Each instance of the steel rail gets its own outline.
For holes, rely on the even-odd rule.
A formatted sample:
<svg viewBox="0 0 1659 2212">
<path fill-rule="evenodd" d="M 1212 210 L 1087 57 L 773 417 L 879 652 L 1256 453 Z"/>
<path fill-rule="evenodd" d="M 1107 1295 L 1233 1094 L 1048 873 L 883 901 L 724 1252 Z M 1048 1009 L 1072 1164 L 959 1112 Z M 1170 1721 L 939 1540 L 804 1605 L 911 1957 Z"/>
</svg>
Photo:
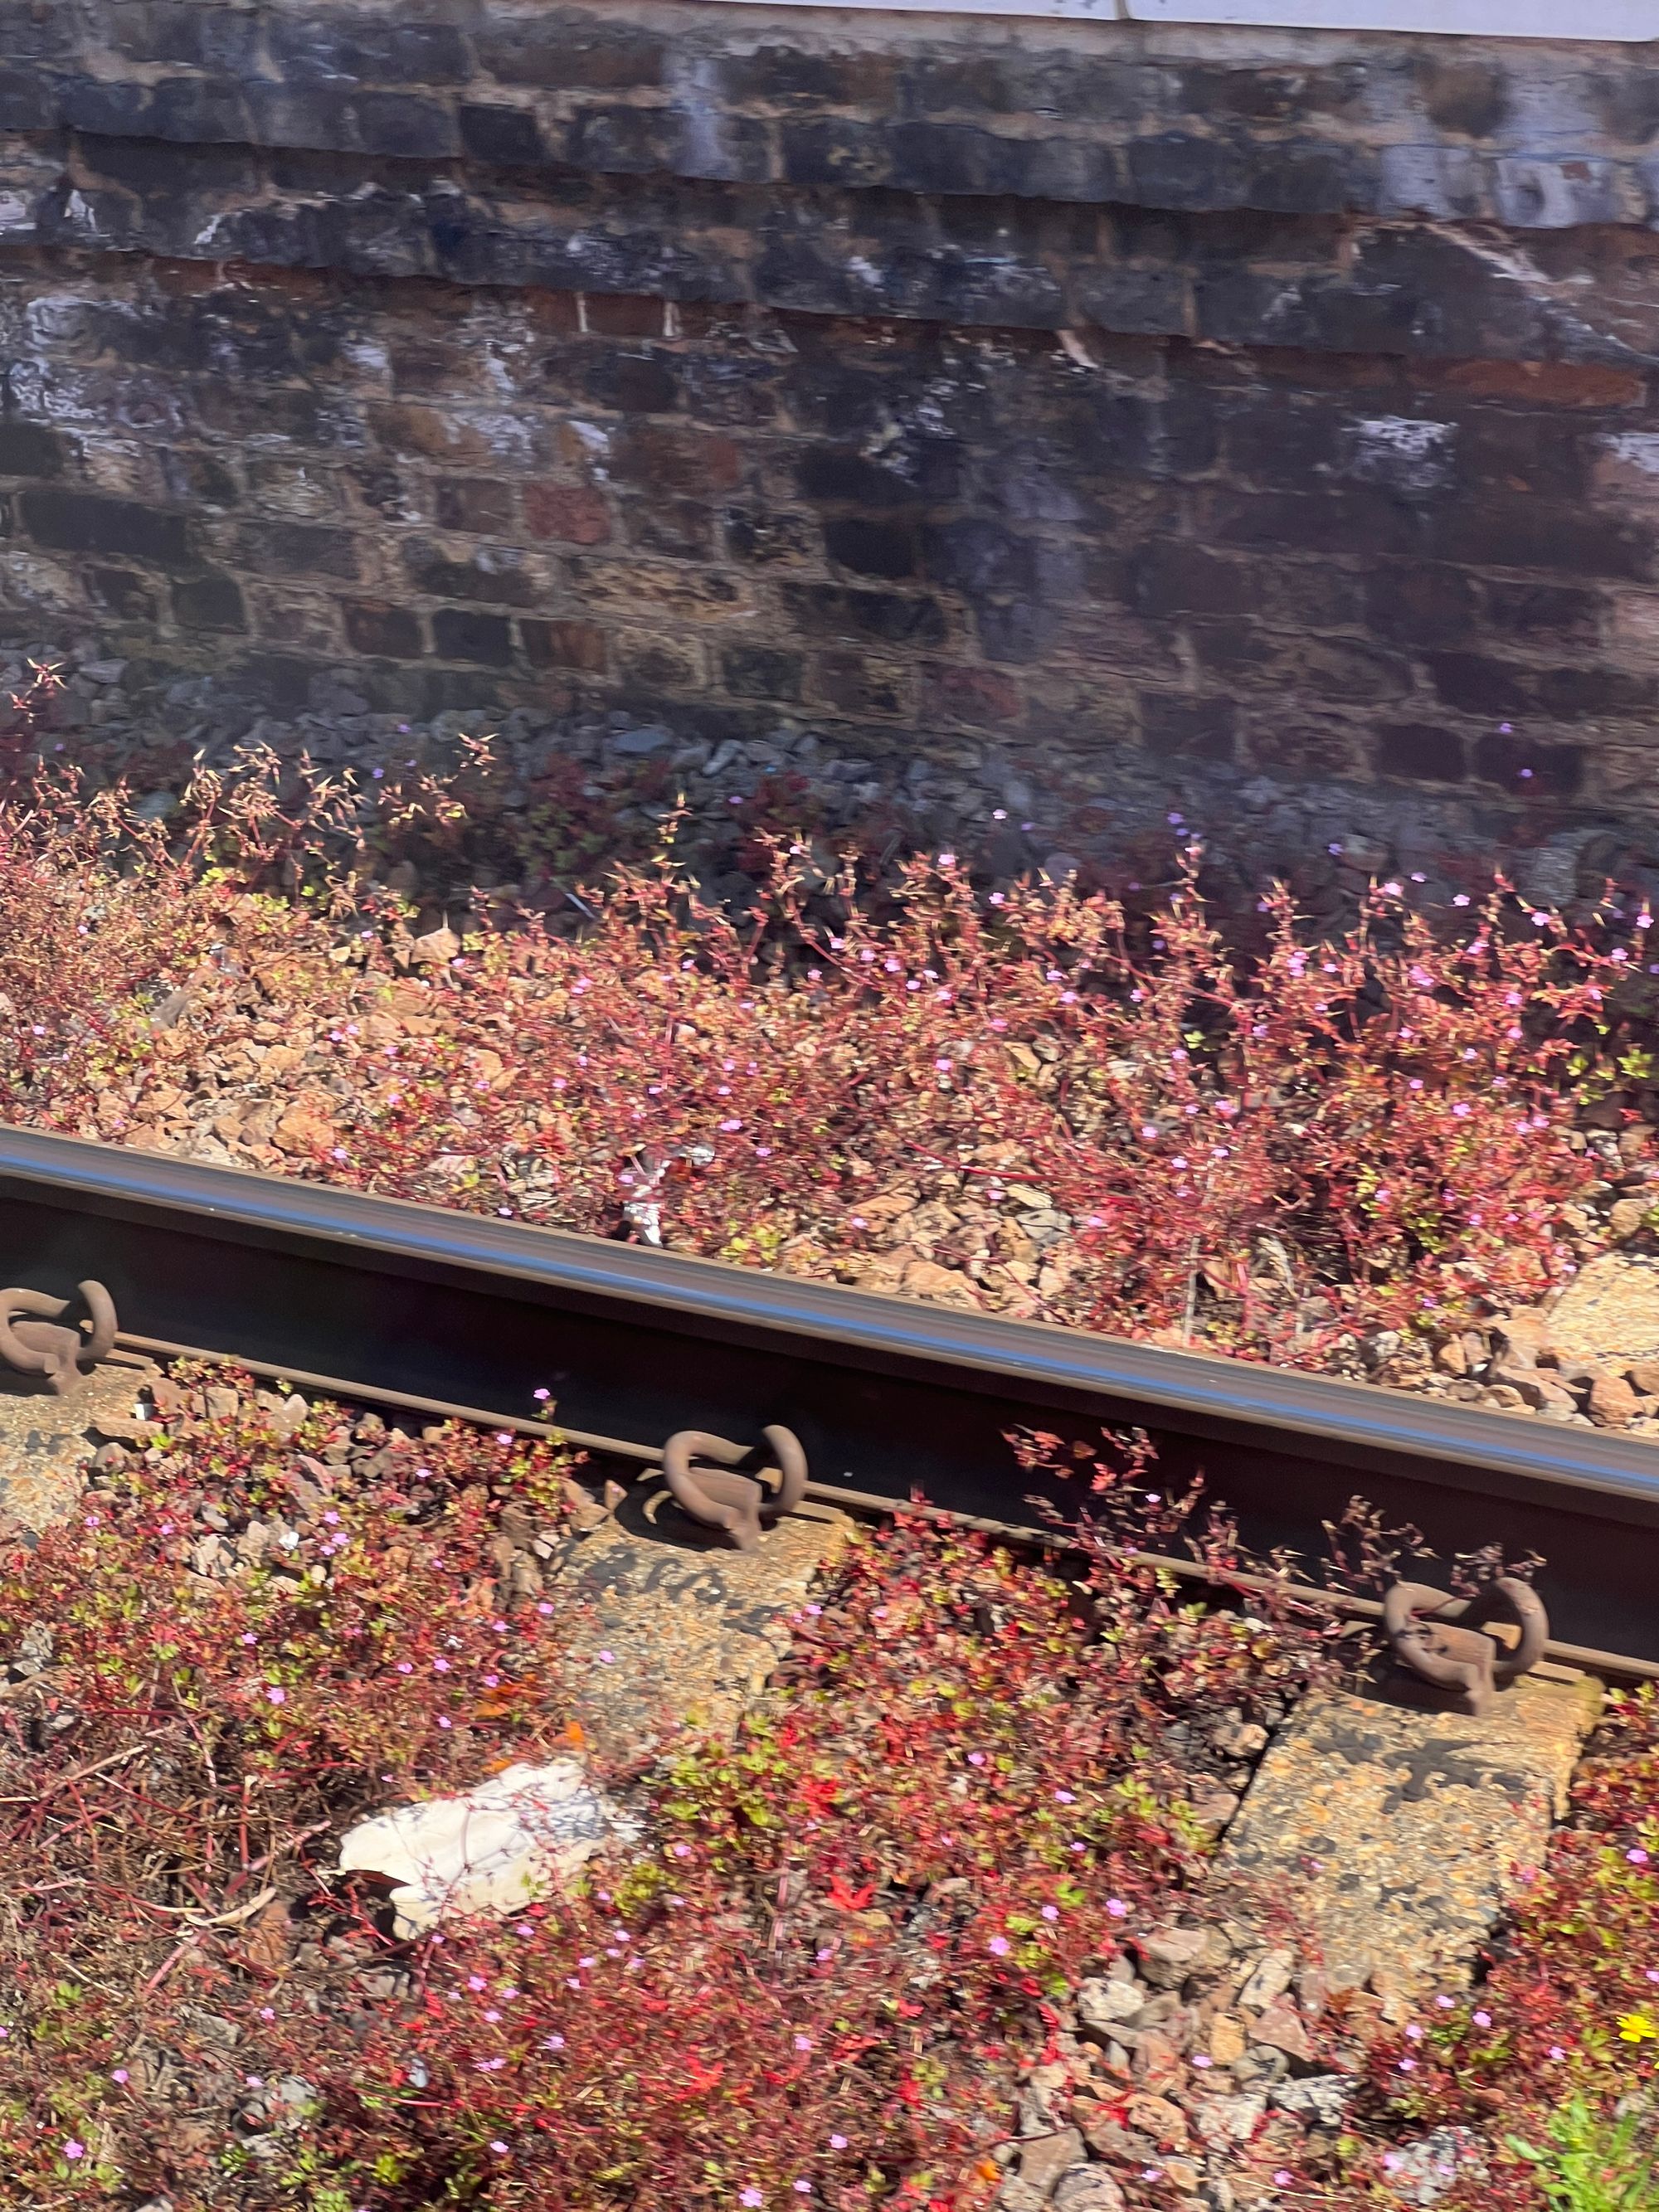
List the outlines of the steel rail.
<svg viewBox="0 0 1659 2212">
<path fill-rule="evenodd" d="M 662 1448 L 350 1381 L 343 1377 L 301 1371 L 224 1352 L 120 1332 L 118 1346 L 161 1360 L 232 1364 L 264 1380 L 345 1403 L 366 1403 L 424 1415 L 437 1423 L 455 1422 L 568 1445 L 641 1468 L 662 1467 Z M 1191 1559 L 1135 1551 L 1129 1559 L 1173 1577 L 1239 1594 L 1273 1592 L 1290 1602 L 1364 1620 L 1381 1620 L 1382 1604 L 1354 1594 L 1241 1572 L 1224 1575 Z M 1083 1548 L 1074 1534 L 921 1503 L 905 1504 L 905 1509 L 951 1527 L 976 1531 L 1048 1553 L 1077 1553 Z M 1550 1639 L 1544 1655 L 1552 1662 L 1626 1681 L 1659 1681 L 1659 1662 Z M 903 1502 L 835 1484 L 808 1483 L 806 1497 L 872 1519 L 890 1516 Z"/>
<path fill-rule="evenodd" d="M 1659 1662 L 1659 1450 L 1638 1439 L 1437 1402 L 1370 1386 L 896 1298 L 525 1224 L 15 1128 L 0 1134 L 0 1273 L 53 1291 L 90 1273 L 109 1281 L 123 1322 L 151 1337 L 451 1404 L 506 1410 L 550 1383 L 570 1427 L 640 1455 L 637 1433 L 781 1420 L 805 1435 L 816 1469 L 876 1496 L 904 1497 L 916 1480 L 964 1512 L 1004 1520 L 1025 1488 L 1003 1441 L 1010 1427 L 1042 1425 L 1082 1436 L 1128 1419 L 1154 1431 L 1172 1481 L 1203 1461 L 1253 1536 L 1303 1539 L 1345 1500 L 1338 1477 L 1358 1470 L 1384 1510 L 1404 1509 L 1443 1550 L 1493 1537 L 1570 1557 L 1553 1609 L 1566 1596 L 1576 1640 L 1599 1650 L 1611 1620 L 1629 1656 Z"/>
</svg>

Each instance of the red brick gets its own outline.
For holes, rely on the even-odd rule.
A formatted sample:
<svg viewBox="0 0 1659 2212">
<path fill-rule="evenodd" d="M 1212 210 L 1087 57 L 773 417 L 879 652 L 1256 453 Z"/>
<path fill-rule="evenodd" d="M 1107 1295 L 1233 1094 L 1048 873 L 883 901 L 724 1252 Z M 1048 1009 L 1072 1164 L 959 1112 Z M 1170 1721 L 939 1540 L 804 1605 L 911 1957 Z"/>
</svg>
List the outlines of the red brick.
<svg viewBox="0 0 1659 2212">
<path fill-rule="evenodd" d="M 582 301 L 580 294 L 536 290 L 527 295 L 526 305 L 529 314 L 538 330 L 550 335 L 575 336 L 582 330 Z"/>
<path fill-rule="evenodd" d="M 581 325 L 591 334 L 624 337 L 659 337 L 665 335 L 665 301 L 644 296 L 588 293 L 581 295 Z"/>
<path fill-rule="evenodd" d="M 698 691 L 707 687 L 707 665 L 703 647 L 699 641 L 659 632 L 622 632 L 617 641 L 617 666 L 623 684 L 635 693 L 649 694 L 659 690 L 678 693 Z"/>
<path fill-rule="evenodd" d="M 607 665 L 607 634 L 597 625 L 580 621 L 544 621 L 527 618 L 520 622 L 520 635 L 526 659 L 535 667 L 570 669 L 586 673 L 603 674 Z"/>
<path fill-rule="evenodd" d="M 538 482 L 525 485 L 522 499 L 526 530 L 532 538 L 592 546 L 606 542 L 611 534 L 610 516 L 603 495 L 595 488 L 585 485 L 568 486 Z"/>
<path fill-rule="evenodd" d="M 1024 711 L 1020 690 L 1013 678 L 1000 671 L 934 664 L 924 667 L 924 712 L 977 726 L 1017 720 Z"/>
<path fill-rule="evenodd" d="M 846 651 L 823 653 L 813 672 L 812 686 L 815 694 L 830 706 L 858 718 L 874 716 L 887 720 L 907 716 L 912 707 L 912 681 L 904 664 Z"/>
<path fill-rule="evenodd" d="M 742 455 L 733 438 L 653 424 L 637 424 L 615 440 L 610 465 L 618 479 L 645 490 L 701 496 L 729 492 L 739 483 L 743 472 Z"/>
<path fill-rule="evenodd" d="M 1413 363 L 1411 381 L 1423 387 L 1443 389 L 1469 397 L 1570 408 L 1605 409 L 1640 405 L 1647 398 L 1646 380 L 1637 373 L 1586 364 L 1499 361 L 1462 361 L 1435 371 Z"/>
</svg>

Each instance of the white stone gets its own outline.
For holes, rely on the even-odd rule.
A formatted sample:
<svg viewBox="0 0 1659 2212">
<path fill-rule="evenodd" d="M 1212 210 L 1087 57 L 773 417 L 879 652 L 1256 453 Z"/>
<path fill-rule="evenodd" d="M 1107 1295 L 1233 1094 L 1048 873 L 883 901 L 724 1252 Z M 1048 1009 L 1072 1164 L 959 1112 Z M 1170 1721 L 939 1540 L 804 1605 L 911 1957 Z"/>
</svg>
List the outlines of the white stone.
<svg viewBox="0 0 1659 2212">
<path fill-rule="evenodd" d="M 1277 2108 L 1327 2128 L 1338 2126 L 1358 2084 L 1352 2077 L 1333 2072 L 1279 2083 L 1272 2090 L 1272 2101 Z"/>
<path fill-rule="evenodd" d="M 1147 1992 L 1131 1982 L 1092 1979 L 1082 1983 L 1077 1996 L 1078 2017 L 1085 2031 L 1103 2032 L 1133 2017 L 1148 2001 Z"/>
<path fill-rule="evenodd" d="M 400 1936 L 415 1936 L 447 1919 L 477 1916 L 507 1917 L 533 1899 L 563 1887 L 584 1863 L 613 1838 L 626 1840 L 636 1832 L 587 1783 L 579 1761 L 561 1759 L 542 1767 L 516 1764 L 465 1793 L 403 1806 L 357 1825 L 341 1841 L 340 1870 L 374 1872 L 399 1884 L 392 1894 Z"/>
<path fill-rule="evenodd" d="M 1193 2118 L 1201 2139 L 1212 2146 L 1249 2142 L 1267 2109 L 1267 2097 L 1259 2094 L 1248 2093 L 1196 2100 L 1192 2106 Z"/>
<path fill-rule="evenodd" d="M 1241 1990 L 1238 2002 L 1242 2008 L 1261 2011 L 1273 2004 L 1290 1986 L 1297 1962 L 1296 1953 L 1287 1949 L 1274 1948 L 1265 1952 Z"/>
</svg>

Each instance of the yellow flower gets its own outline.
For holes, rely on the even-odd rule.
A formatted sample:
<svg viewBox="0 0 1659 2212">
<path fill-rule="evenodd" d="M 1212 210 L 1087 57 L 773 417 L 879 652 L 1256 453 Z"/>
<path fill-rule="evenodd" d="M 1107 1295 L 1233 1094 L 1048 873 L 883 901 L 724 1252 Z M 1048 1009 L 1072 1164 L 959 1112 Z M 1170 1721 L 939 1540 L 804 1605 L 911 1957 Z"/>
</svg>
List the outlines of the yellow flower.
<svg viewBox="0 0 1659 2212">
<path fill-rule="evenodd" d="M 1659 2027 L 1642 2011 L 1637 2011 L 1620 2017 L 1619 2032 L 1621 2039 L 1634 2045 L 1650 2040 L 1659 2040 Z"/>
</svg>

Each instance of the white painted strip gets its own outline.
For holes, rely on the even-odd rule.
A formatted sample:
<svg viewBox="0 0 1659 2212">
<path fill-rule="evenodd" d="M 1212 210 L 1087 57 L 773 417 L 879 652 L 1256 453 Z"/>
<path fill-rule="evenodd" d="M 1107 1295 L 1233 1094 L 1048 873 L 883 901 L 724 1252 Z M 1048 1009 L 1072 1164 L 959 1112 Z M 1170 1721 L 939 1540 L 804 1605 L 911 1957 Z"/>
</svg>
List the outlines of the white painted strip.
<svg viewBox="0 0 1659 2212">
<path fill-rule="evenodd" d="M 1474 36 L 1624 42 L 1659 40 L 1659 0 L 1579 0 L 1570 7 L 1562 0 L 1125 0 L 1128 17 L 1140 21 L 1344 31 L 1388 31 Z"/>
<path fill-rule="evenodd" d="M 1389 32 L 1565 41 L 1633 43 L 1659 40 L 1659 0 L 1581 0 L 1571 9 L 1563 0 L 738 0 L 738 4 L 811 7 L 827 13 L 859 10 L 965 16 L 981 15 L 1359 32 Z"/>
<path fill-rule="evenodd" d="M 958 15 L 1020 16 L 1104 21 L 1126 21 L 1126 0 L 746 0 L 746 3 L 769 6 L 811 6 L 830 14 L 852 9 Z"/>
</svg>

